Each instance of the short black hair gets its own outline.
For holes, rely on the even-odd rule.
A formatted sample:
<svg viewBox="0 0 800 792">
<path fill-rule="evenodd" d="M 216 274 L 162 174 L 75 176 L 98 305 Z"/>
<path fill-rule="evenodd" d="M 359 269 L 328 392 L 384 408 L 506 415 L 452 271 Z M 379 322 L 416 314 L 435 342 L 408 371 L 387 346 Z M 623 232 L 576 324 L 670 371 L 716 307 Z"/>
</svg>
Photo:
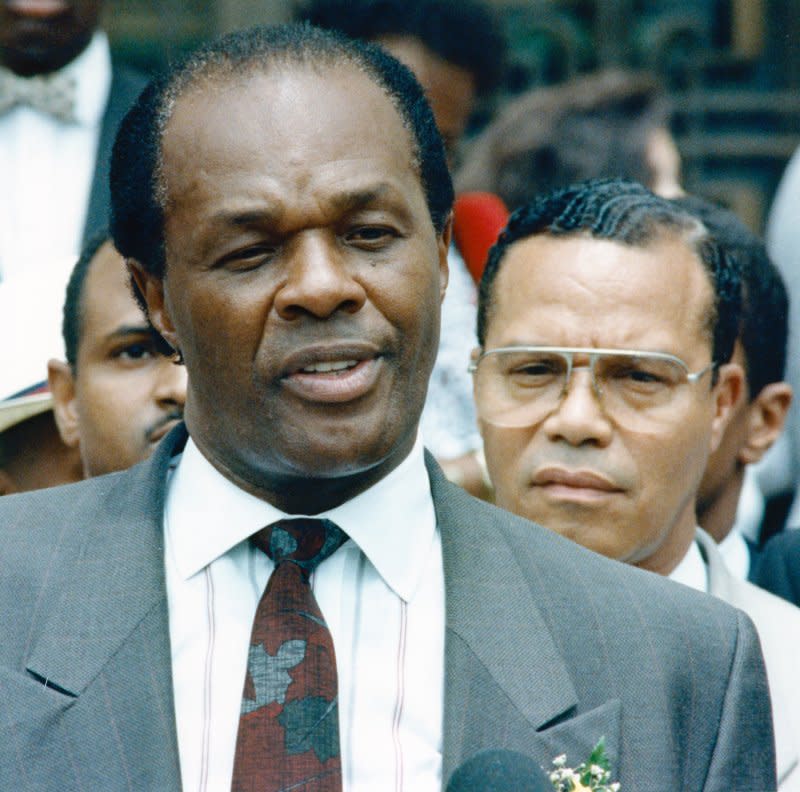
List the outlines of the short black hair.
<svg viewBox="0 0 800 792">
<path fill-rule="evenodd" d="M 417 39 L 429 50 L 444 61 L 464 69 L 472 75 L 478 94 L 488 94 L 500 84 L 504 71 L 506 44 L 498 19 L 486 4 L 472 0 L 309 0 L 305 1 L 296 3 L 295 17 L 326 29 L 335 30 L 354 39 L 371 40 L 386 36 L 409 36 Z"/>
<path fill-rule="evenodd" d="M 721 364 L 730 360 L 738 333 L 741 292 L 741 280 L 738 266 L 696 217 L 669 200 L 656 196 L 639 183 L 623 179 L 596 179 L 586 181 L 545 194 L 514 212 L 497 242 L 490 251 L 479 289 L 477 337 L 481 346 L 485 343 L 488 322 L 492 308 L 493 285 L 509 246 L 519 240 L 539 234 L 566 236 L 584 233 L 595 238 L 609 240 L 632 246 L 645 246 L 665 232 L 678 233 L 696 253 L 704 266 L 715 293 L 714 304 L 706 323 L 712 343 L 712 361 Z"/>
<path fill-rule="evenodd" d="M 783 279 L 769 256 L 764 242 L 747 228 L 733 212 L 696 196 L 684 196 L 674 202 L 698 217 L 730 257 L 737 261 L 741 271 L 741 289 L 742 299 L 739 334 L 743 349 L 749 390 L 752 401 L 767 384 L 783 381 L 787 353 L 789 300 Z"/>
<path fill-rule="evenodd" d="M 80 344 L 83 309 L 83 299 L 84 287 L 91 264 L 101 247 L 106 243 L 111 241 L 108 230 L 104 230 L 91 237 L 85 245 L 76 264 L 71 273 L 66 290 L 66 296 L 63 309 L 62 332 L 65 348 L 66 359 L 74 374 L 77 368 L 77 362 Z"/>
<path fill-rule="evenodd" d="M 398 112 L 411 137 L 412 147 L 432 222 L 438 233 L 444 228 L 452 207 L 454 195 L 442 140 L 422 88 L 409 70 L 379 47 L 303 24 L 253 27 L 224 36 L 200 48 L 147 86 L 122 123 L 114 145 L 111 164 L 111 232 L 118 251 L 126 258 L 136 259 L 148 273 L 163 278 L 166 261 L 163 208 L 164 198 L 161 177 L 161 138 L 176 101 L 186 90 L 212 76 L 230 79 L 283 66 L 307 66 L 321 70 L 339 64 L 350 64 L 362 72 L 383 90 Z"/>
</svg>

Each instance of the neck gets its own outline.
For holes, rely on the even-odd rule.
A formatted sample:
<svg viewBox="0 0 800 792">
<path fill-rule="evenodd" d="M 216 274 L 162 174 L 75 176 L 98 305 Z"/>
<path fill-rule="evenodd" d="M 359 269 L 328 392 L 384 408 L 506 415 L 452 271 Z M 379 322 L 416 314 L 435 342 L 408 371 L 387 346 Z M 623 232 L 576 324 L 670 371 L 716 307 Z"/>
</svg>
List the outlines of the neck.
<svg viewBox="0 0 800 792">
<path fill-rule="evenodd" d="M 663 576 L 668 576 L 679 564 L 685 556 L 695 538 L 696 528 L 696 518 L 693 502 L 692 507 L 686 517 L 672 527 L 667 537 L 649 557 L 633 563 L 637 567 L 651 571 Z"/>
<path fill-rule="evenodd" d="M 302 475 L 272 474 L 265 470 L 255 471 L 228 464 L 207 450 L 202 443 L 202 439 L 193 436 L 194 442 L 209 462 L 224 476 L 243 490 L 288 514 L 316 515 L 334 508 L 350 500 L 376 484 L 391 472 L 406 458 L 413 448 L 415 436 L 412 432 L 408 441 L 393 450 L 389 456 L 375 464 L 354 472 L 321 477 L 317 474 Z"/>
<path fill-rule="evenodd" d="M 744 478 L 744 468 L 740 466 L 734 474 L 712 500 L 699 506 L 698 511 L 698 520 L 701 527 L 714 538 L 717 543 L 721 542 L 732 530 L 735 520 L 739 500 Z"/>
</svg>

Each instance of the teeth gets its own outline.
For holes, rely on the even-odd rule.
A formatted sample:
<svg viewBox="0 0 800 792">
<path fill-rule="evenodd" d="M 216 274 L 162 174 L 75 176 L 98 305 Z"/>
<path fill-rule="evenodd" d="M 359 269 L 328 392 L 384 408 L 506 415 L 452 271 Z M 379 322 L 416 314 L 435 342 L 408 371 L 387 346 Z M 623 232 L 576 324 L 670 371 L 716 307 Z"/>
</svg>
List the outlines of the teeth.
<svg viewBox="0 0 800 792">
<path fill-rule="evenodd" d="M 358 361 L 354 360 L 343 360 L 345 361 L 323 362 L 317 363 L 306 367 L 301 370 L 304 373 L 326 373 L 334 371 L 342 371 L 354 367 Z"/>
</svg>

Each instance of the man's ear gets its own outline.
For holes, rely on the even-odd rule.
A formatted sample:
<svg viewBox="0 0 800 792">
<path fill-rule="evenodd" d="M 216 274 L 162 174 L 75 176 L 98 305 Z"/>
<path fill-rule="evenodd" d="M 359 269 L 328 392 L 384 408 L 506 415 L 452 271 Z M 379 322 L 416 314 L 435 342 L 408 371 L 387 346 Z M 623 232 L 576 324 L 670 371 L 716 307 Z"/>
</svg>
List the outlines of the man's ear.
<svg viewBox="0 0 800 792">
<path fill-rule="evenodd" d="M 145 304 L 149 320 L 156 330 L 175 351 L 179 349 L 173 323 L 165 303 L 163 277 L 159 277 L 149 273 L 136 259 L 128 258 L 126 263 L 134 285 Z"/>
<path fill-rule="evenodd" d="M 717 368 L 717 382 L 713 389 L 714 407 L 711 429 L 711 442 L 710 453 L 715 452 L 721 441 L 725 431 L 740 402 L 745 396 L 745 376 L 743 368 L 738 363 L 726 363 Z"/>
<path fill-rule="evenodd" d="M 80 432 L 77 400 L 74 376 L 70 365 L 64 361 L 52 359 L 47 363 L 49 388 L 53 399 L 53 410 L 55 422 L 62 440 L 67 447 L 74 448 L 78 446 L 80 439 Z"/>
<path fill-rule="evenodd" d="M 449 266 L 448 255 L 452 237 L 453 221 L 453 214 L 451 211 L 446 220 L 442 232 L 438 234 L 437 243 L 439 260 L 440 280 L 440 300 L 444 299 L 449 278 Z"/>
<path fill-rule="evenodd" d="M 744 465 L 758 462 L 774 443 L 782 432 L 793 395 L 792 387 L 785 381 L 767 384 L 756 396 L 748 407 L 746 440 L 739 451 L 738 458 Z"/>
</svg>

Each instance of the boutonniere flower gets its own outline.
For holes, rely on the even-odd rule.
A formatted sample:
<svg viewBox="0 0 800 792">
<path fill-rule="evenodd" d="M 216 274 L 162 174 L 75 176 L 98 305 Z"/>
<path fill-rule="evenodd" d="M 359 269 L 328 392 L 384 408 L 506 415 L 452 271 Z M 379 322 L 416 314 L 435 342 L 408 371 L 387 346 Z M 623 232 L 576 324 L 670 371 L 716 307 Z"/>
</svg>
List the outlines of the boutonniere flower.
<svg viewBox="0 0 800 792">
<path fill-rule="evenodd" d="M 566 767 L 566 753 L 556 757 L 552 762 L 554 769 L 550 772 L 549 777 L 555 792 L 617 792 L 621 789 L 619 782 L 611 782 L 610 766 L 605 750 L 604 738 L 601 738 L 591 753 L 587 761 L 574 768 Z"/>
</svg>

